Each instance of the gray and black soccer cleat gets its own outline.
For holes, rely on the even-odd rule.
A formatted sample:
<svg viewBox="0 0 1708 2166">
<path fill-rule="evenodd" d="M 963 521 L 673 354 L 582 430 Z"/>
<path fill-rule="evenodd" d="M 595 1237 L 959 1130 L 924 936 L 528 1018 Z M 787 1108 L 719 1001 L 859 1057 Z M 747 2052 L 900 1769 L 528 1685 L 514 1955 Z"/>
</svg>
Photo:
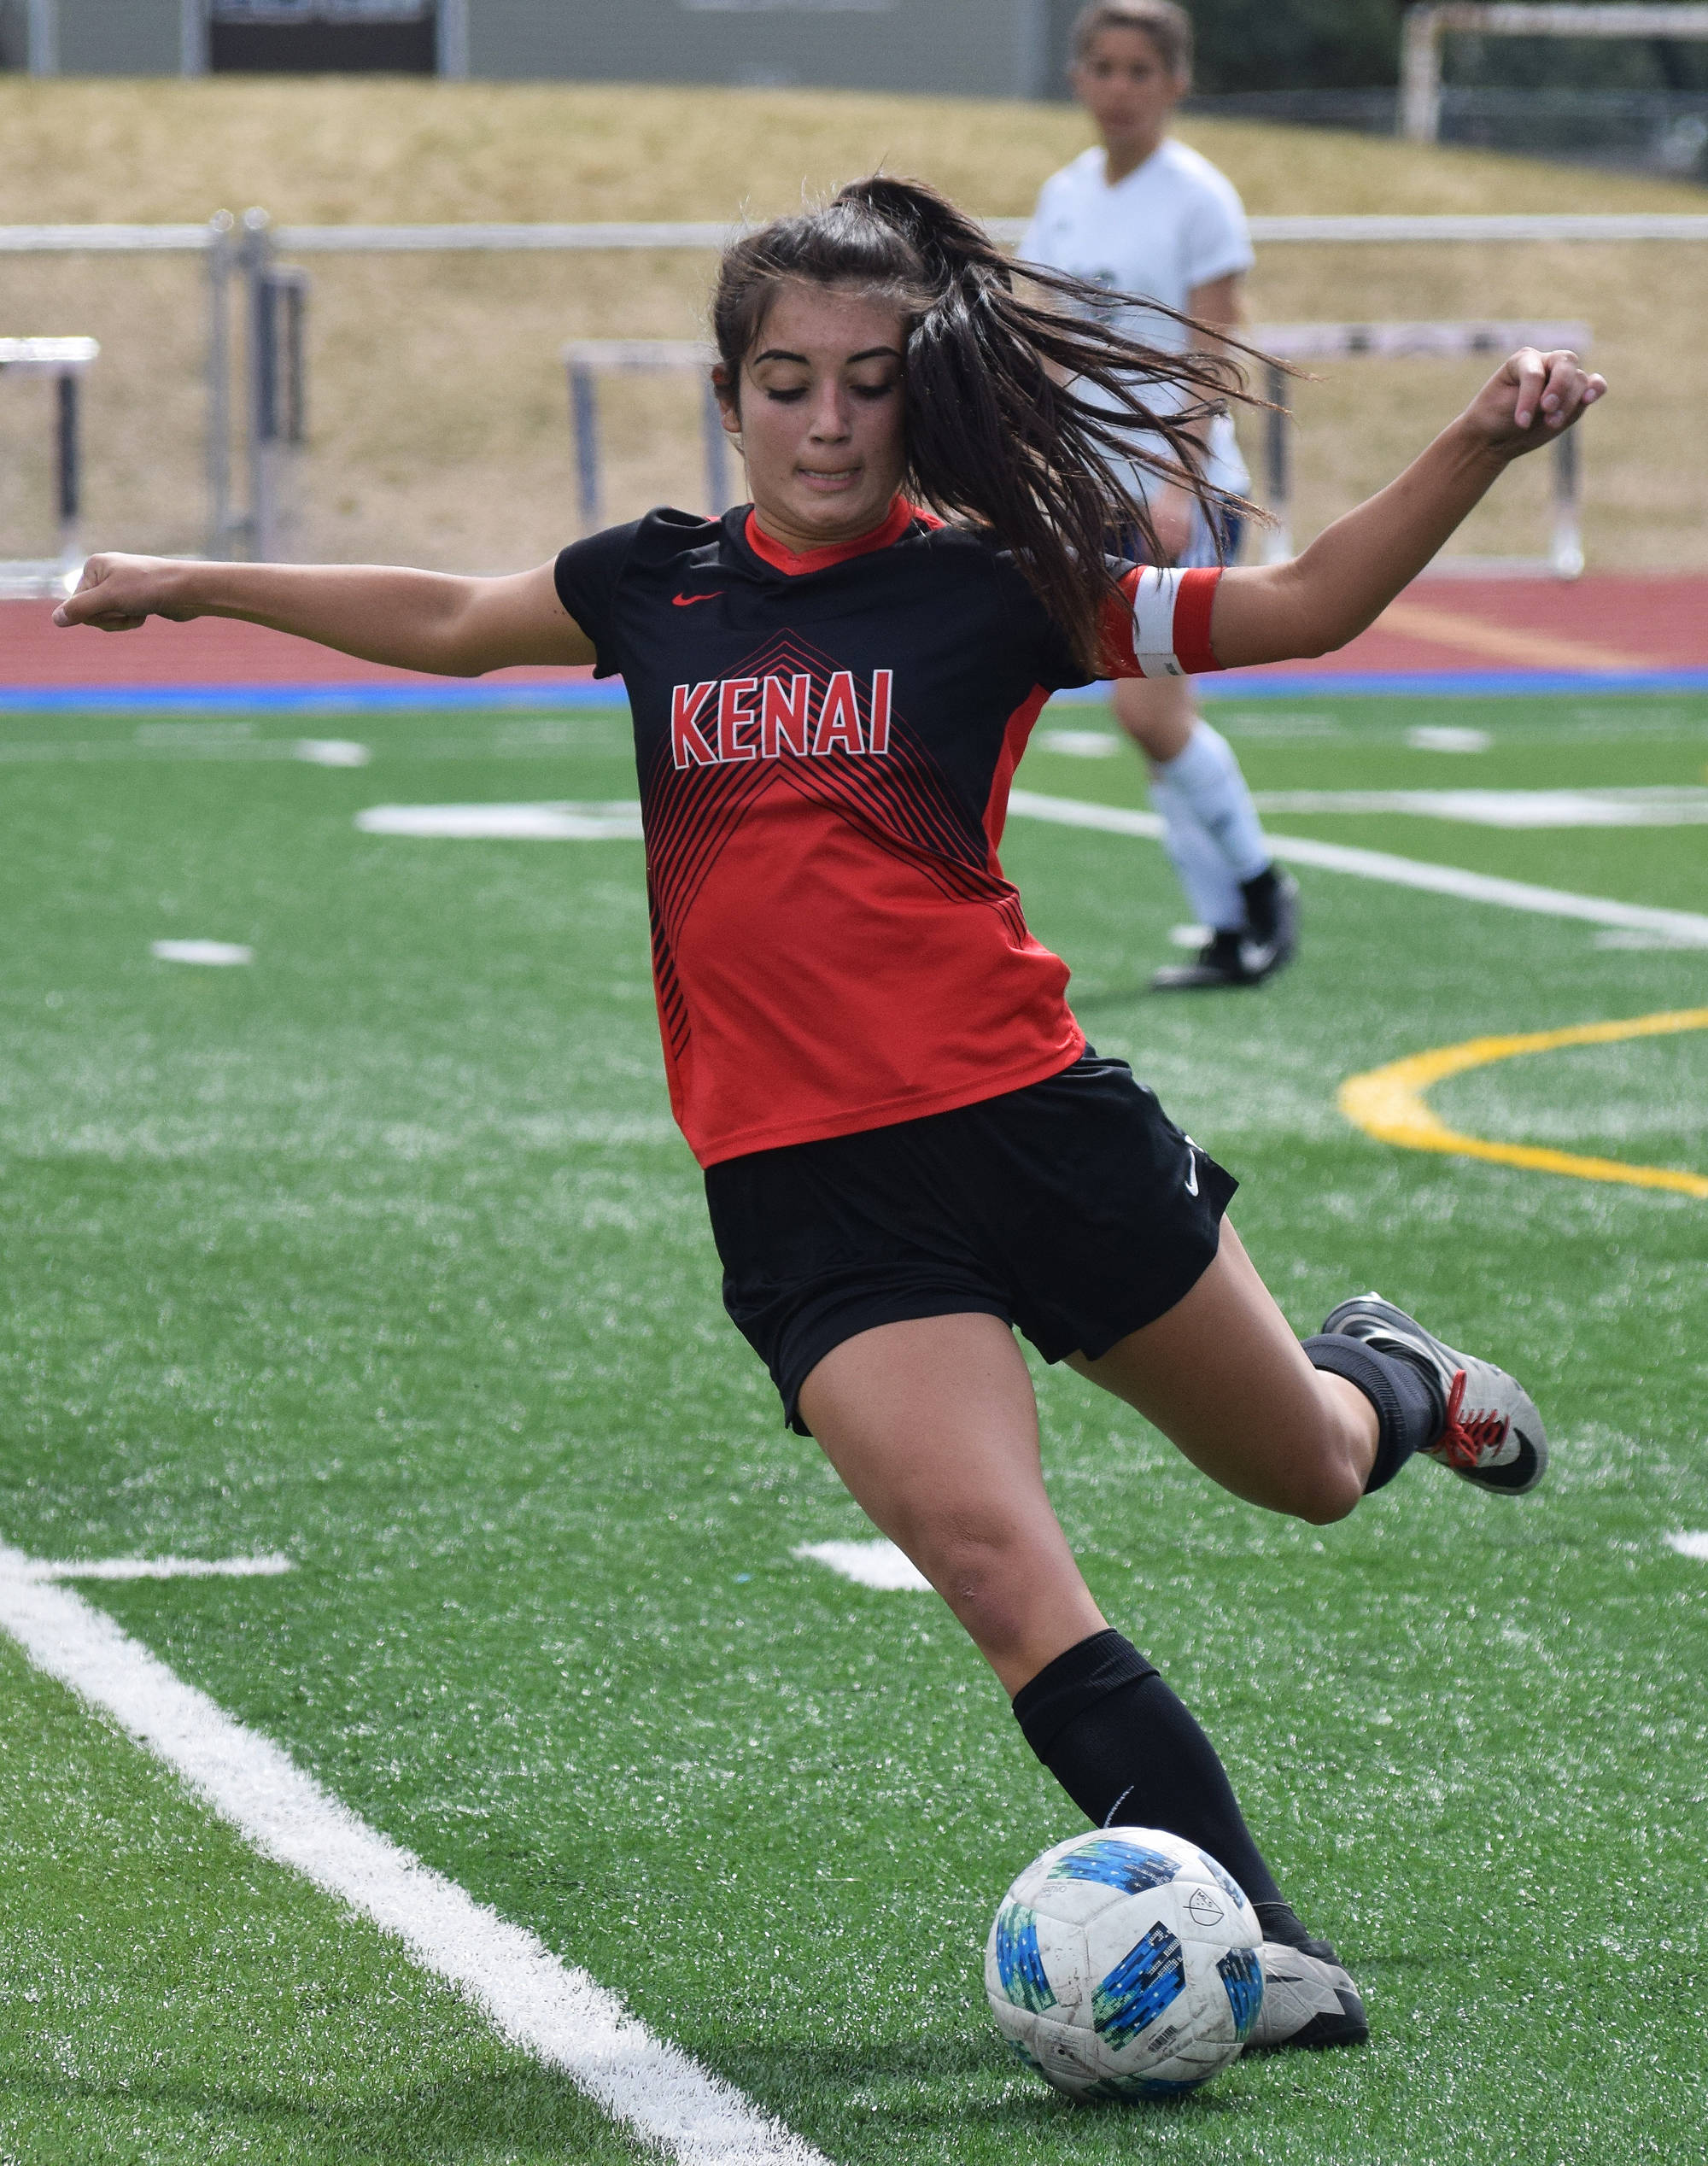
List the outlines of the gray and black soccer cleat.
<svg viewBox="0 0 1708 2166">
<path fill-rule="evenodd" d="M 1388 1354 L 1410 1359 L 1429 1371 L 1439 1385 L 1445 1409 L 1445 1427 L 1426 1454 L 1478 1487 L 1512 1495 L 1527 1493 L 1541 1483 L 1547 1464 L 1547 1440 L 1537 1408 L 1512 1376 L 1494 1364 L 1455 1350 L 1372 1291 L 1341 1303 L 1324 1322 L 1323 1332 L 1349 1336 Z"/>
<path fill-rule="evenodd" d="M 1368 2021 L 1359 1992 L 1329 1941 L 1312 1939 L 1297 1946 L 1266 1940 L 1259 1952 L 1265 1988 L 1255 2025 L 1243 2048 L 1248 2052 L 1296 2048 L 1321 2048 L 1363 2044 L 1368 2038 Z"/>
</svg>

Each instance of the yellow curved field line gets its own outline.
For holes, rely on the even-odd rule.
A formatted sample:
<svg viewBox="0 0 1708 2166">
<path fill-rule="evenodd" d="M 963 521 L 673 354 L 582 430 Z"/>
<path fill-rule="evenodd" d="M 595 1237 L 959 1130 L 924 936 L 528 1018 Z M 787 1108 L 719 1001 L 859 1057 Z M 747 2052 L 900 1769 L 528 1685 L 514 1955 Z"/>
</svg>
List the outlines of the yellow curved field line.
<svg viewBox="0 0 1708 2166">
<path fill-rule="evenodd" d="M 1423 1092 L 1448 1077 L 1509 1057 L 1571 1047 L 1708 1028 L 1708 1007 L 1576 1026 L 1525 1034 L 1485 1037 L 1417 1054 L 1346 1080 L 1337 1094 L 1340 1109 L 1354 1124 L 1375 1139 L 1406 1148 L 1472 1156 L 1487 1161 L 1599 1181 L 1623 1183 L 1708 1198 L 1708 1176 L 1688 1171 L 1629 1164 L 1524 1144 L 1500 1143 L 1458 1133 L 1441 1121 L 1424 1101 Z"/>
</svg>

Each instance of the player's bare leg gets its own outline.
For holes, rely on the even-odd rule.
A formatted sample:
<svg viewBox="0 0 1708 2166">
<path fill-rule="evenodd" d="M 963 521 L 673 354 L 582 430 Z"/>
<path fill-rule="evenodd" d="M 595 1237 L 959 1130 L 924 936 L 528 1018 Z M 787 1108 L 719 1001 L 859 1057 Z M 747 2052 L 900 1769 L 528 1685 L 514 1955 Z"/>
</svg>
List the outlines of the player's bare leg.
<svg viewBox="0 0 1708 2166">
<path fill-rule="evenodd" d="M 1010 1330 L 993 1315 L 962 1314 L 886 1324 L 845 1340 L 813 1369 L 799 1394 L 802 1414 L 838 1472 L 873 1522 L 908 1554 L 956 1613 L 1011 1695 L 1057 1655 L 1104 1623 L 1074 1562 L 1044 1486 L 1032 1378 Z M 1101 1362 L 1074 1365 L 1138 1407 L 1214 1480 L 1255 1504 L 1319 1524 L 1343 1517 L 1359 1502 L 1376 1456 L 1378 1420 L 1370 1401 L 1350 1382 L 1313 1367 L 1225 1221 L 1222 1254 L 1194 1290 L 1161 1320 L 1130 1337 Z"/>
<path fill-rule="evenodd" d="M 801 1414 L 845 1484 L 874 1523 L 912 1559 L 962 1622 L 1011 1696 L 1067 1648 L 1105 1627 L 1049 1502 L 1042 1478 L 1036 1404 L 1030 1373 L 1010 1330 L 994 1315 L 969 1314 L 886 1324 L 843 1342 L 812 1370 L 800 1392 Z"/>
<path fill-rule="evenodd" d="M 914 1559 L 966 1627 L 1014 1699 L 1014 1710 L 1031 1747 L 1094 1824 L 1146 1824 L 1175 1830 L 1216 1857 L 1242 1883 L 1262 1923 L 1266 2021 L 1261 2017 L 1252 2044 L 1312 2046 L 1358 2043 L 1368 2034 L 1360 1998 L 1328 1943 L 1311 1938 L 1285 1900 L 1248 1829 L 1225 1771 L 1198 1724 L 1131 1642 L 1107 1626 L 1074 1561 L 1044 1488 L 1031 1376 L 1009 1329 L 989 1314 L 960 1314 L 882 1326 L 844 1342 L 814 1368 L 800 1391 L 800 1410 L 845 1482 L 871 1519 Z M 1331 1496 L 1348 1443 L 1334 1393 L 1316 1437 L 1328 1455 Z"/>
<path fill-rule="evenodd" d="M 1372 1401 L 1350 1380 L 1315 1367 L 1255 1267 L 1230 1222 L 1224 1219 L 1218 1258 L 1183 1300 L 1160 1319 L 1124 1338 L 1097 1361 L 1072 1356 L 1073 1367 L 1140 1411 L 1202 1471 L 1234 1494 L 1268 1509 L 1320 1524 L 1343 1518 L 1360 1501 L 1375 1463 L 1380 1425 Z"/>
<path fill-rule="evenodd" d="M 1127 678 L 1117 679 L 1111 689 L 1112 704 L 1119 723 L 1150 764 L 1167 764 L 1184 750 L 1198 716 L 1190 678 Z"/>
<path fill-rule="evenodd" d="M 1319 1334 L 1301 1344 L 1225 1218 L 1217 1259 L 1177 1306 L 1093 1361 L 1071 1356 L 1073 1367 L 1139 1410 L 1212 1479 L 1252 1502 L 1320 1523 L 1345 1516 L 1366 1493 L 1390 1481 L 1413 1454 L 1425 1454 L 1479 1486 L 1516 1496 L 1534 1490 L 1547 1470 L 1547 1437 L 1535 1406 L 1514 1377 L 1486 1358 L 1457 1352 L 1375 1293 L 1340 1303 Z"/>
</svg>

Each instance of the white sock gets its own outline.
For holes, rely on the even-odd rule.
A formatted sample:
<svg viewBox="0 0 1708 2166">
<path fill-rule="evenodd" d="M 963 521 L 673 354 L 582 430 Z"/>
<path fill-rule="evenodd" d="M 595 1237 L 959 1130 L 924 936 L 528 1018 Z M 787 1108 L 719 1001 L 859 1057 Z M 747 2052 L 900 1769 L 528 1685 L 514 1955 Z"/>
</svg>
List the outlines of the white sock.
<svg viewBox="0 0 1708 2166">
<path fill-rule="evenodd" d="M 1152 768 L 1149 779 L 1151 803 L 1163 822 L 1163 844 L 1196 917 L 1210 930 L 1239 933 L 1246 925 L 1244 898 L 1222 852 L 1193 812 L 1184 793 L 1162 777 L 1167 770 Z"/>
<path fill-rule="evenodd" d="M 1244 779 L 1231 748 L 1216 729 L 1196 717 L 1186 746 L 1173 759 L 1153 768 L 1153 776 L 1178 793 L 1220 854 L 1236 884 L 1252 879 L 1266 869 L 1272 859 Z"/>
</svg>

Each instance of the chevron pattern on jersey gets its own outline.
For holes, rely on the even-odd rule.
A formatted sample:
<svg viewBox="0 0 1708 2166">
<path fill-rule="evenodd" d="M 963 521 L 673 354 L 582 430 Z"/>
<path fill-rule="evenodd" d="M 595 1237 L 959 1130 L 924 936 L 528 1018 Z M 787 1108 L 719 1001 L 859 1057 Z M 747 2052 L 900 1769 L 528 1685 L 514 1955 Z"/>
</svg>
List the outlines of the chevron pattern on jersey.
<svg viewBox="0 0 1708 2166">
<path fill-rule="evenodd" d="M 654 960 L 662 1018 L 674 1052 L 682 1054 L 692 1033 L 672 956 L 672 942 L 732 835 L 757 805 L 775 791 L 787 790 L 825 809 L 857 830 L 865 840 L 904 863 L 947 899 L 982 903 L 997 912 L 1016 944 L 1028 937 L 1018 892 L 997 870 L 980 808 L 970 807 L 905 717 L 890 713 L 886 751 L 854 753 L 839 745 L 828 752 L 678 766 L 669 740 L 660 741 L 642 783 Z M 747 656 L 722 682 L 810 679 L 807 740 L 816 734 L 838 663 L 792 631 L 784 631 Z M 863 746 L 872 742 L 870 688 L 854 682 Z"/>
</svg>

